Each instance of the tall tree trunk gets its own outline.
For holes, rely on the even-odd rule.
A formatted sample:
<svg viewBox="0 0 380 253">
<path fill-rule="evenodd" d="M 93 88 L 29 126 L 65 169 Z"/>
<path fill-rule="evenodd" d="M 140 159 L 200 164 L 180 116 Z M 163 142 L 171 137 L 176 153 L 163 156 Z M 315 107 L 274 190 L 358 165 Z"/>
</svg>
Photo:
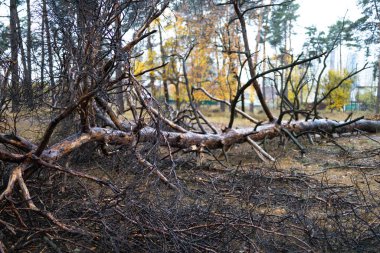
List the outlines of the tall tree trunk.
<svg viewBox="0 0 380 253">
<path fill-rule="evenodd" d="M 248 37 L 245 20 L 244 19 L 243 13 L 241 12 L 239 4 L 237 0 L 235 0 L 234 3 L 234 8 L 239 20 L 241 26 L 243 39 L 244 40 L 245 54 L 248 60 L 249 71 L 250 73 L 251 78 L 252 78 L 257 75 L 256 74 L 255 68 L 251 55 L 249 45 Z M 274 118 L 263 96 L 263 94 L 259 84 L 257 80 L 256 79 L 253 83 L 256 93 L 263 109 L 269 121 L 274 121 Z"/>
<path fill-rule="evenodd" d="M 118 13 L 118 14 L 115 21 L 115 26 L 116 32 L 115 30 L 116 50 L 116 55 L 120 55 L 122 46 L 121 24 L 121 18 L 120 5 L 118 1 L 115 6 Z M 125 110 L 124 101 L 123 86 L 119 85 L 117 89 L 116 102 L 120 113 L 123 113 Z M 117 63 L 118 65 L 116 69 L 116 75 L 117 77 L 121 76 L 122 72 L 122 66 L 119 61 Z"/>
<path fill-rule="evenodd" d="M 99 38 L 94 33 L 94 29 L 96 18 L 97 2 L 90 0 L 77 1 L 77 24 L 80 30 L 78 38 L 79 54 L 75 55 L 77 61 L 79 66 L 79 75 L 81 75 L 81 79 L 79 83 L 80 88 L 81 88 L 79 93 L 76 93 L 74 87 L 72 88 L 73 90 L 74 98 L 79 95 L 87 94 L 90 89 L 91 81 L 90 72 L 96 61 L 96 56 L 99 49 Z M 78 107 L 79 108 L 80 122 L 80 126 L 83 132 L 88 132 L 90 128 L 90 124 L 88 115 L 89 113 L 89 101 L 87 100 L 81 103 Z M 87 52 L 89 47 L 91 47 L 91 51 Z M 70 86 L 74 85 L 70 81 Z"/>
<path fill-rule="evenodd" d="M 47 9 L 46 0 L 42 0 L 42 6 L 43 16 L 42 16 L 45 28 L 46 40 L 47 47 L 48 61 L 49 78 L 51 94 L 51 101 L 54 106 L 57 102 L 55 98 L 56 88 L 54 76 L 53 61 L 53 53 L 51 39 L 50 32 L 50 28 L 48 18 L 48 14 Z"/>
<path fill-rule="evenodd" d="M 257 32 L 256 36 L 255 41 L 256 42 L 255 47 L 254 64 L 257 65 L 258 63 L 258 55 L 260 42 L 261 38 L 261 34 L 263 23 L 263 16 L 265 15 L 266 11 L 267 8 L 263 8 L 262 11 L 258 13 L 258 19 Z M 251 96 L 250 107 L 250 112 L 253 112 L 254 110 L 254 95 Z M 263 80 L 262 88 L 263 94 L 264 101 L 265 99 L 266 94 L 265 93 L 264 78 Z M 265 65 L 265 44 L 264 46 L 264 56 L 263 54 L 264 63 Z M 264 36 L 266 36 L 266 32 L 264 30 L 265 34 Z M 264 39 L 264 44 L 265 42 L 265 37 Z M 252 92 L 255 90 L 253 89 L 252 88 L 253 91 Z"/>
<path fill-rule="evenodd" d="M 264 73 L 267 69 L 267 63 L 266 56 L 267 58 L 266 51 L 266 41 L 267 33 L 266 30 L 264 34 L 263 51 L 263 66 L 262 70 Z M 262 86 L 263 95 L 265 102 L 266 100 L 267 95 L 266 92 L 266 77 L 263 77 Z"/>
<path fill-rule="evenodd" d="M 288 46 L 288 31 L 287 26 L 288 28 L 287 21 L 285 26 L 284 33 L 284 51 L 282 54 L 281 60 L 281 64 L 285 65 L 288 64 Z M 283 76 L 281 84 L 281 92 L 285 99 L 287 99 L 289 96 L 288 84 L 287 81 L 288 81 L 289 69 L 285 69 L 284 73 L 283 71 L 282 74 Z M 282 102 L 281 105 L 283 104 Z"/>
<path fill-rule="evenodd" d="M 15 17 L 17 24 L 17 31 L 19 51 L 21 54 L 21 61 L 24 74 L 23 77 L 23 81 L 22 79 L 23 86 L 19 88 L 22 92 L 23 97 L 27 102 L 30 95 L 30 92 L 29 87 L 26 83 L 28 68 L 26 59 L 26 55 L 23 44 L 22 36 L 21 25 L 19 17 L 17 12 L 16 11 Z M 19 78 L 20 80 L 20 75 Z M 19 96 L 21 95 L 20 93 Z"/>
<path fill-rule="evenodd" d="M 180 108 L 180 86 L 179 88 L 180 83 L 178 82 L 175 86 L 176 102 L 176 108 L 179 112 Z"/>
<path fill-rule="evenodd" d="M 11 78 L 11 90 L 10 94 L 12 102 L 12 111 L 15 112 L 19 111 L 20 102 L 19 99 L 19 77 L 18 54 L 18 49 L 19 47 L 17 27 L 17 7 L 16 0 L 10 0 L 10 34 L 11 52 L 11 56 L 12 62 L 11 67 L 12 71 Z"/>
<path fill-rule="evenodd" d="M 42 101 L 43 103 L 44 90 L 43 92 L 44 86 L 44 82 L 45 82 L 44 78 L 45 60 L 45 30 L 44 32 L 45 24 L 44 19 L 42 19 L 41 26 L 41 58 L 40 77 L 40 82 L 38 92 L 39 99 L 38 103 L 41 104 Z M 44 11 L 42 9 L 42 15 L 44 15 Z"/>
<path fill-rule="evenodd" d="M 157 97 L 157 91 L 155 85 L 156 78 L 153 72 L 149 72 L 149 79 L 150 81 L 149 86 L 151 90 L 151 92 L 153 97 Z M 152 52 L 153 50 L 153 46 L 152 39 L 151 41 L 152 36 L 149 36 L 147 39 L 147 47 L 148 51 Z M 151 60 L 153 61 L 149 63 L 153 64 L 151 66 L 155 65 L 154 64 L 153 59 L 148 59 L 149 61 Z M 149 55 L 148 58 L 150 58 Z"/>
<path fill-rule="evenodd" d="M 339 71 L 341 75 L 343 72 L 342 57 L 342 41 L 340 38 L 339 49 Z"/>
<path fill-rule="evenodd" d="M 162 70 L 162 81 L 163 85 L 165 102 L 169 102 L 170 96 L 169 92 L 167 79 L 166 72 L 166 68 L 165 66 Z M 162 64 L 164 64 L 167 56 L 166 53 L 165 49 L 163 44 L 162 31 L 161 25 L 159 25 L 159 35 L 161 59 Z M 177 109 L 179 109 L 178 107 Z"/>
<path fill-rule="evenodd" d="M 245 111 L 245 94 L 244 92 L 241 96 L 241 105 L 242 109 L 241 109 L 244 113 Z"/>
<path fill-rule="evenodd" d="M 379 52 L 378 61 L 378 79 L 377 96 L 375 108 L 376 115 L 380 113 L 380 54 Z M 380 15 L 378 5 L 376 1 L 373 1 L 375 8 L 377 20 L 378 21 L 377 26 L 378 32 L 380 29 Z"/>
<path fill-rule="evenodd" d="M 380 112 L 380 55 L 379 53 L 378 64 L 378 81 L 377 94 L 376 109 L 375 107 L 376 111 L 376 114 L 379 114 Z"/>
<path fill-rule="evenodd" d="M 32 84 L 32 79 L 31 74 L 32 70 L 31 59 L 32 39 L 31 34 L 31 15 L 30 4 L 30 0 L 26 0 L 27 8 L 27 31 L 26 52 L 26 56 L 27 68 L 28 69 L 24 70 L 25 76 L 25 81 L 26 94 L 27 104 L 29 108 L 33 108 L 34 104 L 34 98 Z"/>
<path fill-rule="evenodd" d="M 218 53 L 218 49 L 217 46 L 214 52 L 215 52 L 216 66 L 216 68 L 219 72 L 220 68 L 220 63 L 218 55 L 219 51 Z M 221 112 L 225 112 L 226 107 L 224 103 L 219 103 Z M 217 43 L 215 40 L 215 45 L 217 45 Z M 223 99 L 225 100 L 224 97 Z M 220 83 L 219 85 L 221 85 Z M 223 65 L 224 67 L 224 64 Z"/>
<path fill-rule="evenodd" d="M 244 113 L 245 111 L 245 92 L 243 92 L 241 96 L 241 109 Z M 238 89 L 240 89 L 242 85 L 241 82 L 241 74 L 239 74 L 235 73 L 238 84 Z M 243 63 L 241 58 L 241 54 L 238 54 L 238 59 L 241 67 L 242 65 L 243 67 Z M 242 51 L 241 48 L 240 41 L 239 39 L 237 43 L 238 45 L 238 51 Z"/>
</svg>

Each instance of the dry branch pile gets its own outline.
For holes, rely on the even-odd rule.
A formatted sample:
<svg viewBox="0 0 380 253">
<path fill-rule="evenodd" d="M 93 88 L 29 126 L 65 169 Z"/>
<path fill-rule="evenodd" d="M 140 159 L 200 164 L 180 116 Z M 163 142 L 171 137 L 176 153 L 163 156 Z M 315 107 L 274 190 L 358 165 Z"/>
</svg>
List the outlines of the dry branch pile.
<svg viewBox="0 0 380 253">
<path fill-rule="evenodd" d="M 105 159 L 91 147 L 81 147 L 82 156 L 77 156 L 70 161 L 70 167 L 84 173 L 92 173 L 113 182 L 113 188 L 96 184 L 73 175 L 65 177 L 65 173 L 54 171 L 46 171 L 27 183 L 37 205 L 44 207 L 63 222 L 74 225 L 82 230 L 69 232 L 27 208 L 22 208 L 26 204 L 19 195 L 14 195 L 11 205 L 4 203 L 2 207 L 2 233 L 5 239 L 7 248 L 15 251 L 36 250 L 70 252 L 74 251 L 93 252 L 113 251 L 126 252 L 192 252 L 281 251 L 288 250 L 294 252 L 317 251 L 368 251 L 375 250 L 379 242 L 379 197 L 372 187 L 357 184 L 353 181 L 352 186 L 331 184 L 322 175 L 320 180 L 307 176 L 301 172 L 296 173 L 279 170 L 274 167 L 261 164 L 261 168 L 248 166 L 221 167 L 216 161 L 199 166 L 195 165 L 191 155 L 180 156 L 176 161 L 175 178 L 179 181 L 175 184 L 181 192 L 173 191 L 156 179 L 148 169 L 142 169 L 137 161 L 132 162 L 134 154 L 129 150 L 121 151 L 113 164 L 114 169 L 110 170 L 110 161 Z M 158 163 L 159 168 L 170 167 L 164 171 L 170 172 L 171 162 L 166 160 Z M 333 153 L 342 158 L 339 147 L 335 146 Z M 378 150 L 372 150 L 375 162 L 378 158 L 379 154 Z M 362 181 L 371 176 L 363 174 Z"/>
</svg>

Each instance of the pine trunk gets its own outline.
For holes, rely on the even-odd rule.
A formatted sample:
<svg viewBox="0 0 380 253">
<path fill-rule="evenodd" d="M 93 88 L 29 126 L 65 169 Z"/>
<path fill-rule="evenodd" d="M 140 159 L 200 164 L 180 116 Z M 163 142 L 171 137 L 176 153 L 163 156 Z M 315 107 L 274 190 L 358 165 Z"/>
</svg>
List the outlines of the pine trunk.
<svg viewBox="0 0 380 253">
<path fill-rule="evenodd" d="M 18 51 L 19 47 L 17 27 L 17 5 L 16 0 L 10 0 L 10 33 L 11 55 L 12 62 L 11 67 L 12 71 L 11 78 L 11 90 L 10 94 L 12 102 L 12 111 L 15 112 L 19 111 L 20 104 L 19 95 L 20 97 L 19 90 L 19 78 L 18 55 Z"/>
</svg>

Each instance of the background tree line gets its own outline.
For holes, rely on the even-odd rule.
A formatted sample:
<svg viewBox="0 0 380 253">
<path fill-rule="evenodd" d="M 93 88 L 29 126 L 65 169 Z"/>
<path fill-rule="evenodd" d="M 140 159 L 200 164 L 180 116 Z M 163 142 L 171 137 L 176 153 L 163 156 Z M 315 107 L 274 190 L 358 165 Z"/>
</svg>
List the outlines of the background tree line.
<svg viewBox="0 0 380 253">
<path fill-rule="evenodd" d="M 134 50 L 137 55 L 132 61 L 132 66 L 139 75 L 139 79 L 148 87 L 154 96 L 173 104 L 179 111 L 181 101 L 188 101 L 190 96 L 186 90 L 183 66 L 187 69 L 187 77 L 189 88 L 202 88 L 215 98 L 231 102 L 239 88 L 249 75 L 249 69 L 243 37 L 232 7 L 220 1 L 172 1 L 170 10 L 166 11 L 164 16 L 154 22 L 150 29 L 160 31 L 141 43 Z M 55 107 L 61 98 L 69 95 L 70 88 L 65 85 L 74 69 L 73 54 L 80 54 L 80 45 L 73 46 L 75 42 L 82 43 L 84 39 L 77 36 L 82 22 L 88 22 L 87 17 L 92 15 L 90 10 L 80 13 L 72 7 L 81 3 L 58 1 L 50 2 L 46 0 L 39 2 L 21 1 L 9 1 L 9 21 L 1 24 L 1 58 L 4 66 L 1 73 L 2 85 L 2 107 L 10 99 L 12 111 L 20 111 L 20 106 L 31 109 L 44 101 Z M 274 67 L 291 62 L 295 56 L 293 50 L 292 41 L 299 5 L 292 1 L 278 4 L 282 1 L 255 1 L 251 3 L 244 1 L 240 4 L 248 6 L 246 16 L 250 37 L 249 44 L 255 68 L 266 71 L 270 66 Z M 378 34 L 377 1 L 361 1 L 357 3 L 363 8 L 363 18 L 355 22 L 346 20 L 338 21 L 330 27 L 328 31 L 319 31 L 314 27 L 307 27 L 305 32 L 307 40 L 303 48 L 304 54 L 310 56 L 334 48 L 339 52 L 339 65 L 337 75 L 344 76 L 342 57 L 342 47 L 359 47 L 377 43 Z M 311 101 L 310 96 L 316 92 L 315 74 L 322 64 L 315 64 L 309 67 L 301 66 L 294 70 L 290 78 L 288 69 L 259 80 L 264 100 L 269 100 L 278 107 L 282 104 L 277 96 L 282 93 L 293 101 L 285 102 L 305 104 Z M 134 15 L 123 9 L 119 19 L 113 23 L 117 37 L 105 43 L 103 39 L 99 41 L 99 50 L 112 50 L 105 47 L 115 47 L 129 36 L 126 32 L 140 21 L 130 24 L 126 16 Z M 331 108 L 341 109 L 348 100 L 349 87 L 334 91 L 331 96 L 344 92 L 344 96 L 336 95 L 332 102 Z M 239 101 L 241 110 L 246 111 L 247 100 L 251 105 L 248 110 L 253 111 L 254 100 L 257 94 L 253 91 L 243 93 Z M 190 91 L 195 103 L 210 99 L 201 91 Z M 123 90 L 119 88 L 116 102 L 122 112 L 124 108 Z M 325 91 L 329 87 L 327 75 L 323 80 Z M 249 6 L 266 5 L 266 7 L 249 10 Z M 166 65 L 156 71 L 146 71 L 162 65 Z M 364 32 L 360 36 L 356 36 L 358 29 Z M 138 5 L 143 6 L 145 1 L 138 1 Z M 192 50 L 184 63 L 184 57 Z M 221 103 L 221 109 L 225 111 L 225 105 Z M 140 55 L 138 50 L 146 52 Z M 298 79 L 298 83 L 293 82 Z"/>
</svg>

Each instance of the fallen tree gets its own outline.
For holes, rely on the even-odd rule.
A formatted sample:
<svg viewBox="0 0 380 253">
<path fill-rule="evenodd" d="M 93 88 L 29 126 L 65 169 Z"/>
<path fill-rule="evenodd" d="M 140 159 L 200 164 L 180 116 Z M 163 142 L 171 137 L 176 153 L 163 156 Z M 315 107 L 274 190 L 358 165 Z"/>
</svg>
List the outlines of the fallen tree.
<svg viewBox="0 0 380 253">
<path fill-rule="evenodd" d="M 160 146 L 165 146 L 179 148 L 185 151 L 201 152 L 205 149 L 219 149 L 228 150 L 232 145 L 247 142 L 253 145 L 259 146 L 254 142 L 265 139 L 269 139 L 283 135 L 294 141 L 300 148 L 302 152 L 305 152 L 304 148 L 298 143 L 297 138 L 303 135 L 312 135 L 321 134 L 326 135 L 350 133 L 361 131 L 369 133 L 376 133 L 380 132 L 380 121 L 360 119 L 346 122 L 340 122 L 324 119 L 284 123 L 280 125 L 275 123 L 258 126 L 254 128 L 228 129 L 221 133 L 216 134 L 208 133 L 204 134 L 191 132 L 159 131 L 151 127 L 143 127 L 138 130 L 136 125 L 128 125 L 115 119 L 114 125 L 119 125 L 123 129 L 118 129 L 95 127 L 90 128 L 85 132 L 79 133 L 69 137 L 64 140 L 49 147 L 45 147 L 42 152 L 38 152 L 39 148 L 44 143 L 43 141 L 38 145 L 32 143 L 18 136 L 12 135 L 1 134 L 0 137 L 1 142 L 27 153 L 23 154 L 0 151 L 0 159 L 4 161 L 21 164 L 11 170 L 7 187 L 0 196 L 0 201 L 11 194 L 17 179 L 24 189 L 22 194 L 27 202 L 30 198 L 23 177 L 27 168 L 39 166 L 46 166 L 54 168 L 59 168 L 52 164 L 57 162 L 63 157 L 73 152 L 85 144 L 94 142 L 105 146 L 116 145 L 128 146 L 135 149 L 137 144 L 143 145 L 147 142 L 158 142 Z M 161 173 L 160 177 L 166 182 L 169 182 Z M 265 151 L 259 150 L 258 152 L 268 156 Z M 138 159 L 144 161 L 139 155 Z M 102 180 L 96 179 L 97 183 Z M 34 204 L 31 207 L 35 208 Z"/>
<path fill-rule="evenodd" d="M 145 127 L 137 132 L 106 128 L 95 127 L 90 129 L 87 133 L 79 133 L 69 137 L 64 140 L 49 147 L 44 150 L 40 157 L 47 162 L 54 162 L 76 150 L 86 143 L 95 142 L 101 143 L 107 145 L 120 145 L 133 146 L 138 142 L 141 144 L 157 139 L 161 146 L 167 146 L 185 149 L 191 148 L 192 146 L 201 147 L 212 149 L 219 149 L 226 148 L 232 145 L 242 143 L 247 141 L 247 137 L 255 141 L 259 141 L 266 138 L 270 139 L 282 135 L 291 134 L 297 137 L 308 134 L 335 134 L 353 133 L 361 131 L 369 133 L 380 133 L 380 122 L 376 120 L 370 120 L 362 119 L 351 122 L 339 122 L 332 120 L 320 119 L 314 120 L 286 123 L 281 125 L 269 124 L 254 128 L 228 129 L 222 133 L 216 134 L 203 134 L 191 132 L 180 133 L 176 132 L 164 131 L 157 132 L 157 130 L 151 127 Z M 13 135 L 0 134 L 0 137 L 3 142 L 29 153 L 24 155 L 2 151 L 1 153 L 2 160 L 12 162 L 19 162 L 26 159 L 30 156 L 29 152 L 34 153 L 38 146 L 17 136 Z"/>
<path fill-rule="evenodd" d="M 328 96 L 323 94 L 311 110 L 303 110 L 288 103 L 287 107 L 281 108 L 281 113 L 275 118 L 263 99 L 258 80 L 273 73 L 305 64 L 322 57 L 326 60 L 328 52 L 307 58 L 300 56 L 289 64 L 273 68 L 258 74 L 252 64 L 246 33 L 244 36 L 251 77 L 236 93 L 230 102 L 218 100 L 231 108 L 228 128 L 220 130 L 205 117 L 194 104 L 189 82 L 186 75 L 186 61 L 193 47 L 182 57 L 184 81 L 187 91 L 190 107 L 170 115 L 173 110 L 167 103 L 156 100 L 148 90 L 135 76 L 131 62 L 136 54 L 134 46 L 156 32 L 148 30 L 148 26 L 162 14 L 169 4 L 168 0 L 162 1 L 149 1 L 149 11 L 140 17 L 132 16 L 131 21 L 138 17 L 141 24 L 136 30 L 131 41 L 123 45 L 119 34 L 113 30 L 112 24 L 119 19 L 122 12 L 131 9 L 141 7 L 134 1 L 119 5 L 108 1 L 100 1 L 91 16 L 77 20 L 85 29 L 78 29 L 79 47 L 71 48 L 69 42 L 62 56 L 71 58 L 64 63 L 72 66 L 62 66 L 62 88 L 58 104 L 51 101 L 52 119 L 44 125 L 42 137 L 38 140 L 28 140 L 14 133 L 0 133 L 0 160 L 6 163 L 7 169 L 2 169 L 2 182 L 0 200 L 3 206 L 10 207 L 18 218 L 23 230 L 29 229 L 17 209 L 24 208 L 39 215 L 64 231 L 76 234 L 98 237 L 73 222 L 65 222 L 45 209 L 43 203 L 30 193 L 29 185 L 41 170 L 60 172 L 90 181 L 106 187 L 116 198 L 123 192 L 113 182 L 63 165 L 67 159 L 83 147 L 90 144 L 107 156 L 118 153 L 122 149 L 131 150 L 134 156 L 130 158 L 156 175 L 163 182 L 180 192 L 178 185 L 167 177 L 142 148 L 148 146 L 159 146 L 171 156 L 178 152 L 202 154 L 211 150 L 220 150 L 226 154 L 233 145 L 249 143 L 261 159 L 267 162 L 275 161 L 274 157 L 257 143 L 263 140 L 282 136 L 290 140 L 304 153 L 308 149 L 298 140 L 304 135 L 311 141 L 317 136 L 328 137 L 332 135 L 359 132 L 380 133 L 380 121 L 363 119 L 349 119 L 342 122 L 319 118 L 314 108 Z M 253 86 L 258 93 L 268 119 L 261 123 L 236 107 L 241 96 L 247 88 Z M 253 128 L 234 128 L 235 111 L 252 122 Z M 245 27 L 244 14 L 238 1 L 234 1 L 233 6 L 240 24 Z M 127 108 L 120 112 L 120 105 L 115 106 L 113 97 L 120 94 L 126 99 Z M 52 9 L 58 22 L 65 28 L 65 20 L 53 2 Z M 69 129 L 74 125 L 75 130 L 63 135 L 58 134 L 58 128 Z M 104 52 L 100 42 L 109 41 L 111 48 Z M 77 6 L 79 14 L 88 11 L 89 5 Z M 337 85 L 334 90 L 346 79 L 360 72 L 365 67 L 351 73 Z M 73 42 L 68 30 L 59 35 Z M 156 70 L 163 66 L 159 66 L 140 72 L 145 73 Z M 299 115 L 304 115 L 307 119 L 293 121 Z M 192 90 L 201 90 L 215 100 L 206 90 L 194 88 Z M 131 111 L 131 116 L 125 117 L 125 111 Z M 99 38 L 98 42 L 88 38 Z M 12 226 L 8 225 L 8 229 L 12 232 Z M 110 199 L 111 206 L 115 203 Z M 125 69 L 121 74 L 119 69 Z M 19 207 L 14 208 L 15 202 Z"/>
</svg>

